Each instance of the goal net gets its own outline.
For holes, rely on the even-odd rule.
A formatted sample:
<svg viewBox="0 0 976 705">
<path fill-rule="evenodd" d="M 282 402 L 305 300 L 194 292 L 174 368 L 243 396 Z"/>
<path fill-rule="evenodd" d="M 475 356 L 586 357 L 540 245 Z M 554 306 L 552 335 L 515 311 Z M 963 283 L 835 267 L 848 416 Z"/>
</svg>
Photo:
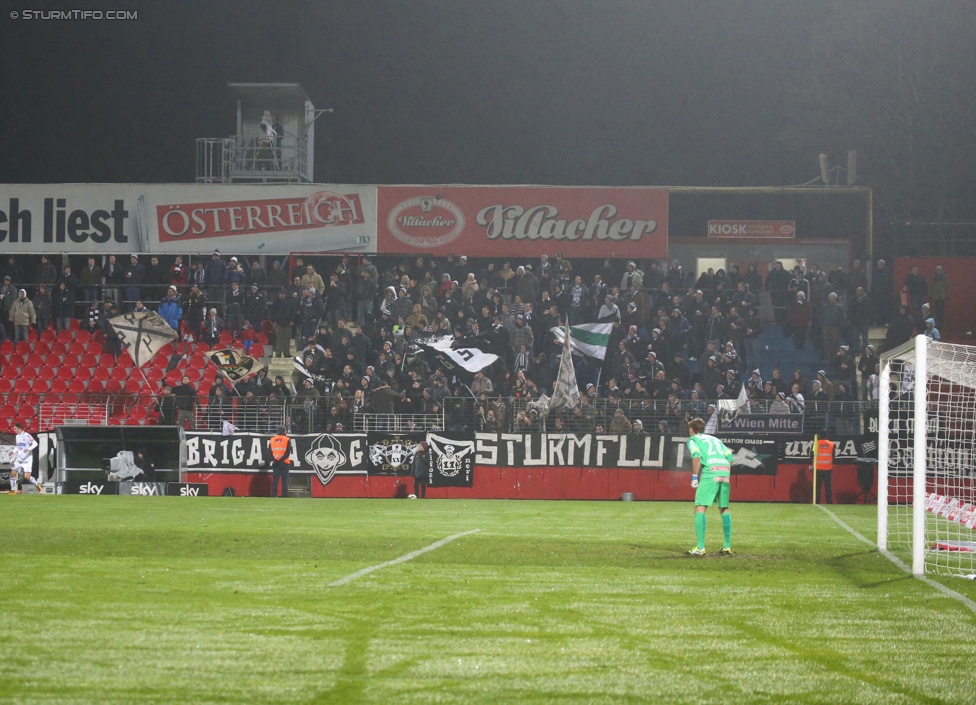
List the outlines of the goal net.
<svg viewBox="0 0 976 705">
<path fill-rule="evenodd" d="M 878 546 L 910 562 L 913 574 L 931 573 L 971 577 L 976 571 L 976 347 L 935 342 L 921 336 L 881 356 L 879 427 Z"/>
</svg>

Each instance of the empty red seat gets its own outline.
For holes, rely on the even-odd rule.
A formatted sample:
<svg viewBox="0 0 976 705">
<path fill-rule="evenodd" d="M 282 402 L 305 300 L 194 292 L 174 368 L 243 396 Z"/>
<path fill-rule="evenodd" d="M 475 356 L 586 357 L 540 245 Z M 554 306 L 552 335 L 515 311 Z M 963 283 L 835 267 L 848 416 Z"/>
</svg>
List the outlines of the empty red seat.
<svg viewBox="0 0 976 705">
<path fill-rule="evenodd" d="M 33 354 L 45 355 L 49 352 L 50 348 L 50 343 L 42 338 L 37 341 L 33 344 L 32 351 Z"/>
<path fill-rule="evenodd" d="M 122 382 L 118 380 L 114 379 L 110 379 L 105 382 L 104 391 L 108 394 L 120 394 L 122 391 Z"/>
<path fill-rule="evenodd" d="M 49 394 L 63 394 L 68 391 L 69 382 L 65 379 L 56 378 L 51 381 L 51 385 L 49 390 Z"/>
<path fill-rule="evenodd" d="M 104 366 L 98 366 L 92 369 L 91 380 L 105 381 L 111 378 L 111 372 L 109 368 Z"/>
<path fill-rule="evenodd" d="M 75 318 L 69 318 L 69 329 L 73 332 L 77 332 L 80 328 L 80 321 Z"/>
<path fill-rule="evenodd" d="M 72 354 L 78 355 L 79 357 L 87 352 L 87 348 L 85 343 L 79 342 L 71 342 L 68 346 L 68 352 Z"/>
<path fill-rule="evenodd" d="M 46 355 L 35 352 L 27 356 L 26 364 L 31 367 L 40 368 L 46 364 Z M 58 358 L 58 363 L 60 362 L 60 358 Z"/>
<path fill-rule="evenodd" d="M 67 346 L 63 343 L 58 341 L 52 343 L 49 350 L 50 354 L 62 356 L 67 353 Z"/>
<path fill-rule="evenodd" d="M 117 366 L 111 370 L 110 375 L 110 379 L 116 380 L 122 382 L 126 381 L 129 377 L 131 372 L 130 368 L 119 366 Z"/>
<path fill-rule="evenodd" d="M 26 363 L 26 357 L 28 356 L 15 352 L 8 354 L 7 361 L 6 365 L 11 365 L 19 367 L 23 367 Z"/>
<path fill-rule="evenodd" d="M 80 364 L 80 356 L 76 354 L 68 352 L 64 355 L 61 363 L 63 367 L 68 367 L 72 369 L 77 368 Z"/>
<path fill-rule="evenodd" d="M 77 329 L 74 334 L 74 340 L 77 342 L 87 343 L 91 337 L 89 331 L 86 329 Z"/>
<path fill-rule="evenodd" d="M 72 342 L 73 338 L 72 332 L 69 330 L 62 330 L 57 333 L 57 341 L 68 344 Z"/>
<path fill-rule="evenodd" d="M 55 331 L 49 328 L 41 331 L 40 340 L 48 343 L 52 343 L 57 340 L 57 336 Z"/>
<path fill-rule="evenodd" d="M 263 345 L 259 344 L 253 344 L 250 349 L 249 356 L 257 358 L 263 357 L 265 354 L 265 350 Z"/>
<path fill-rule="evenodd" d="M 38 379 L 32 380 L 30 393 L 35 394 L 42 394 L 47 392 L 50 386 L 50 380 Z"/>
<path fill-rule="evenodd" d="M 20 367 L 12 364 L 7 364 L 0 373 L 0 377 L 6 379 L 15 380 L 20 377 Z"/>
<path fill-rule="evenodd" d="M 35 406 L 31 404 L 22 404 L 18 409 L 17 414 L 20 419 L 25 420 L 34 417 L 36 412 Z"/>
<path fill-rule="evenodd" d="M 12 378 L 0 377 L 0 394 L 5 394 L 9 392 L 13 389 L 14 381 Z"/>
<path fill-rule="evenodd" d="M 14 342 L 8 339 L 0 343 L 0 355 L 8 356 L 14 352 Z"/>
<path fill-rule="evenodd" d="M 79 365 L 89 369 L 93 369 L 97 367 L 99 363 L 99 358 L 95 355 L 87 352 L 81 356 Z"/>
<path fill-rule="evenodd" d="M 15 352 L 21 355 L 25 356 L 29 355 L 32 351 L 32 347 L 30 343 L 25 341 L 21 341 L 15 344 Z"/>
<path fill-rule="evenodd" d="M 75 377 L 74 370 L 70 365 L 65 365 L 63 364 L 58 370 L 56 378 L 64 381 L 69 382 L 73 381 Z"/>
<path fill-rule="evenodd" d="M 87 383 L 85 380 L 77 379 L 73 379 L 69 382 L 68 389 L 69 393 L 80 394 L 87 392 Z"/>
</svg>

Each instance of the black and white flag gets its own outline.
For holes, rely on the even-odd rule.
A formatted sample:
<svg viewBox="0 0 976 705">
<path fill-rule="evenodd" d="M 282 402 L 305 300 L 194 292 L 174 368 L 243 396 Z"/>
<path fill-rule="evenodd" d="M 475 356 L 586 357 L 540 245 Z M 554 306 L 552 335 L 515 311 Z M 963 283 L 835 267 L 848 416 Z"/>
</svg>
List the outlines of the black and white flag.
<svg viewBox="0 0 976 705">
<path fill-rule="evenodd" d="M 486 368 L 498 360 L 499 356 L 493 353 L 489 353 L 477 348 L 452 348 L 452 337 L 446 336 L 439 338 L 429 338 L 416 341 L 417 345 L 424 351 L 430 354 L 448 368 L 452 370 L 459 367 L 469 372 L 474 373 Z"/>
<path fill-rule="evenodd" d="M 116 335 L 128 351 L 137 367 L 141 367 L 150 361 L 162 347 L 178 338 L 178 333 L 171 328 L 157 313 L 148 311 L 137 312 L 133 311 L 110 319 L 108 321 Z"/>
</svg>

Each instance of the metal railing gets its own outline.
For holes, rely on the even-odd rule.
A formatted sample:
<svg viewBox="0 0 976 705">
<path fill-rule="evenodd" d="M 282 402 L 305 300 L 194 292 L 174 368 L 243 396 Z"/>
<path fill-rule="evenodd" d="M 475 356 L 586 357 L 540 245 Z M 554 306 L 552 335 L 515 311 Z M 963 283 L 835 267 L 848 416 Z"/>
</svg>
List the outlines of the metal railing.
<svg viewBox="0 0 976 705">
<path fill-rule="evenodd" d="M 565 431 L 576 432 L 608 431 L 618 408 L 630 424 L 640 420 L 644 431 L 657 434 L 661 422 L 667 423 L 669 433 L 686 433 L 689 419 L 707 414 L 707 406 L 683 400 L 673 407 L 665 401 L 627 399 L 617 402 L 599 398 L 571 410 L 552 411 L 543 419 L 533 411 L 532 401 L 523 397 L 495 398 L 485 402 L 469 397 L 447 397 L 434 413 L 377 414 L 351 412 L 346 404 L 335 405 L 326 398 L 287 401 L 261 396 L 252 397 L 199 395 L 188 413 L 179 414 L 187 399 L 159 394 L 60 394 L 52 393 L 26 394 L 11 392 L 0 395 L 0 405 L 16 418 L 35 420 L 31 425 L 34 430 L 44 430 L 63 425 L 135 425 L 188 423 L 196 429 L 220 432 L 226 420 L 241 431 L 271 433 L 284 424 L 292 433 L 381 431 L 401 433 L 436 431 L 473 432 Z M 755 400 L 739 413 L 803 415 L 805 433 L 859 434 L 876 432 L 877 401 L 806 401 L 803 410 L 794 404 L 779 405 L 767 400 Z"/>
</svg>

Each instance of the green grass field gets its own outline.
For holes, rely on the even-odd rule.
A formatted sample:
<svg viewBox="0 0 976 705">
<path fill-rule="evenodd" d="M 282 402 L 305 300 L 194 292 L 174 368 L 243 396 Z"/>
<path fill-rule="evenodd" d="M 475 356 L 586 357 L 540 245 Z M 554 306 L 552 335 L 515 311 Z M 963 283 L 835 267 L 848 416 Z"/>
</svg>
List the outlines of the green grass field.
<svg viewBox="0 0 976 705">
<path fill-rule="evenodd" d="M 976 698 L 976 616 L 965 605 L 906 575 L 813 506 L 756 504 L 733 505 L 735 556 L 718 557 L 722 524 L 710 509 L 706 558 L 683 556 L 694 540 L 691 503 L 209 499 L 57 496 L 0 497 L 5 539 L 0 544 L 0 702 L 229 702 L 458 702 L 629 702 L 972 703 Z M 480 529 L 410 561 L 380 569 L 336 588 L 329 583 L 465 531 Z M 834 507 L 839 518 L 866 536 L 874 538 L 874 507 Z M 976 583 L 959 579 L 939 581 L 973 599 Z"/>
</svg>

